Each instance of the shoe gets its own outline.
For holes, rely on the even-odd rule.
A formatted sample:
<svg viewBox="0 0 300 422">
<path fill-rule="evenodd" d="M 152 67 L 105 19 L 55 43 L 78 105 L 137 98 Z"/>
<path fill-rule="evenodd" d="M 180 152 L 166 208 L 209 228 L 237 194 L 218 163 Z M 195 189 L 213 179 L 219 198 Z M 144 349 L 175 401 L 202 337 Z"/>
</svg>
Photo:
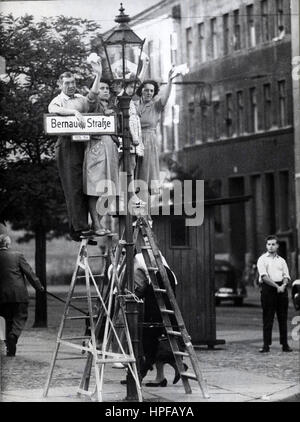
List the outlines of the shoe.
<svg viewBox="0 0 300 422">
<path fill-rule="evenodd" d="M 83 238 L 91 237 L 96 233 L 91 229 L 87 229 L 89 230 L 83 230 L 80 232 L 80 236 L 81 240 Z"/>
<path fill-rule="evenodd" d="M 285 352 L 291 352 L 294 350 L 291 348 L 290 347 L 287 343 L 287 345 L 283 345 L 282 347 L 282 351 Z"/>
<path fill-rule="evenodd" d="M 268 353 L 270 350 L 268 346 L 264 346 L 258 351 L 261 353 Z"/>
<path fill-rule="evenodd" d="M 68 237 L 68 239 L 70 239 L 76 242 L 80 242 L 82 239 L 80 238 L 80 234 L 69 234 Z"/>
<path fill-rule="evenodd" d="M 166 387 L 167 385 L 167 379 L 164 378 L 161 382 L 149 382 L 145 384 L 145 386 L 150 387 Z"/>
<path fill-rule="evenodd" d="M 9 334 L 8 337 L 6 344 L 7 346 L 7 356 L 15 356 L 16 352 L 16 348 L 17 338 L 14 334 Z"/>
<path fill-rule="evenodd" d="M 94 230 L 94 235 L 97 236 L 105 236 L 111 234 L 111 231 L 109 229 L 105 228 L 100 228 L 102 229 L 99 229 L 95 231 Z"/>
<path fill-rule="evenodd" d="M 125 364 L 124 366 L 123 364 L 119 362 L 115 362 L 112 366 L 114 368 L 121 369 L 125 368 Z"/>
</svg>

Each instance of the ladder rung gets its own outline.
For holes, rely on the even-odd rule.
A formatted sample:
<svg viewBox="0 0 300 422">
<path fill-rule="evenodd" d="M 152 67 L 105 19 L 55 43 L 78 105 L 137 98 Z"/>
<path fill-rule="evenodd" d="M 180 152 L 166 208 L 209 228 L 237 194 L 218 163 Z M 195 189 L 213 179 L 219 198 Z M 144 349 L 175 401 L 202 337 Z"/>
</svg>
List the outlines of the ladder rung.
<svg viewBox="0 0 300 422">
<path fill-rule="evenodd" d="M 98 255 L 88 255 L 88 258 L 93 258 L 102 257 L 106 257 L 109 255 L 105 254 L 102 254 Z"/>
<path fill-rule="evenodd" d="M 161 293 L 167 293 L 167 290 L 166 289 L 154 288 L 154 292 Z"/>
<path fill-rule="evenodd" d="M 185 357 L 187 357 L 190 355 L 188 353 L 180 351 L 174 351 L 174 353 L 172 354 Z"/>
<path fill-rule="evenodd" d="M 180 332 L 175 331 L 171 330 L 167 330 L 167 334 L 169 335 L 180 336 L 181 337 L 182 336 Z"/>
<path fill-rule="evenodd" d="M 57 361 L 68 360 L 73 360 L 82 359 L 86 359 L 86 356 L 75 356 L 73 357 L 68 357 L 56 358 Z"/>
<path fill-rule="evenodd" d="M 103 277 L 103 274 L 93 274 L 94 279 L 96 277 Z M 86 276 L 84 275 L 80 276 L 76 276 L 77 279 L 83 279 L 84 278 L 85 280 Z"/>
<path fill-rule="evenodd" d="M 125 358 L 120 360 L 112 359 L 98 359 L 97 358 L 96 363 L 106 364 L 104 363 L 124 363 L 122 364 L 129 363 L 133 363 L 135 362 L 135 358 L 131 358 L 127 359 Z"/>
<path fill-rule="evenodd" d="M 182 372 L 180 375 L 183 377 L 190 378 L 190 379 L 197 380 L 197 378 L 195 374 L 190 373 L 186 372 Z"/>
<path fill-rule="evenodd" d="M 87 296 L 75 296 L 70 300 L 79 300 L 86 299 L 89 297 Z M 94 299 L 96 299 L 100 297 L 98 296 L 92 296 L 89 298 Z"/>
<path fill-rule="evenodd" d="M 89 319 L 90 317 L 89 315 L 84 315 L 86 316 L 72 316 L 68 317 L 67 315 L 66 319 L 71 320 Z M 94 315 L 93 317 L 92 315 L 92 318 L 98 318 L 98 315 Z"/>
<path fill-rule="evenodd" d="M 160 309 L 161 311 L 161 313 L 170 314 L 174 314 L 176 313 L 172 310 L 166 309 Z"/>
<path fill-rule="evenodd" d="M 75 336 L 73 337 L 64 337 L 60 339 L 63 340 L 67 340 L 65 341 L 72 340 L 84 340 L 91 339 L 91 337 L 89 336 Z"/>
<path fill-rule="evenodd" d="M 142 251 L 143 250 L 147 250 L 152 249 L 151 246 L 146 246 L 148 245 L 145 246 L 141 246 Z"/>
<path fill-rule="evenodd" d="M 160 269 L 157 267 L 147 267 L 147 270 L 150 271 L 157 271 Z"/>
</svg>

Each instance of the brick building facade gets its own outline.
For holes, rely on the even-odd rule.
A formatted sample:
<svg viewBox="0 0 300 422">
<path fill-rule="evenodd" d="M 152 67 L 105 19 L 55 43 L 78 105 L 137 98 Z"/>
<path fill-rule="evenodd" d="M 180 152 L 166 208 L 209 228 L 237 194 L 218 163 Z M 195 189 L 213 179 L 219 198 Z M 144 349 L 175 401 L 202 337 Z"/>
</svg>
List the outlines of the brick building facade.
<svg viewBox="0 0 300 422">
<path fill-rule="evenodd" d="M 257 258 L 264 249 L 264 237 L 270 233 L 276 233 L 281 241 L 281 252 L 293 267 L 295 263 L 296 237 L 294 186 L 294 158 L 293 103 L 291 69 L 291 21 L 289 0 L 234 0 L 230 2 L 223 0 L 165 0 L 132 18 L 131 26 L 140 36 L 146 38 L 145 50 L 150 56 L 149 76 L 165 82 L 171 64 L 187 63 L 190 71 L 174 89 L 161 123 L 160 137 L 162 156 L 170 156 L 182 164 L 187 171 L 201 170 L 201 178 L 208 181 L 219 196 L 235 196 L 251 194 L 253 198 L 246 203 L 216 208 L 215 218 L 216 238 L 216 253 L 221 257 L 227 258 L 243 270 L 246 260 Z M 211 86 L 211 97 L 208 102 L 201 101 L 201 91 L 195 82 L 203 81 Z"/>
</svg>

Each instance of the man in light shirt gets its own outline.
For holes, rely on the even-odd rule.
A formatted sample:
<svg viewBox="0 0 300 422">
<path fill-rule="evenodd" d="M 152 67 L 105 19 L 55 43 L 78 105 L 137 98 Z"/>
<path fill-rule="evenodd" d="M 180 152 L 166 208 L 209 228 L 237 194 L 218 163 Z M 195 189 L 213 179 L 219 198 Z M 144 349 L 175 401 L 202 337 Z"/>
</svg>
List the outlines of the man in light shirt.
<svg viewBox="0 0 300 422">
<path fill-rule="evenodd" d="M 261 301 L 263 312 L 263 346 L 260 350 L 261 353 L 269 352 L 272 341 L 272 330 L 275 313 L 276 313 L 278 321 L 280 337 L 280 342 L 283 352 L 291 352 L 292 350 L 289 346 L 287 340 L 287 326 L 288 304 L 288 297 L 287 286 L 290 280 L 289 271 L 285 260 L 276 253 L 279 246 L 277 236 L 268 236 L 266 243 L 267 252 L 262 255 L 258 260 L 257 265 L 259 276 L 259 281 L 261 285 Z"/>
<path fill-rule="evenodd" d="M 71 136 L 63 135 L 58 137 L 56 148 L 56 158 L 60 177 L 65 197 L 67 208 L 71 238 L 76 241 L 79 241 L 81 235 L 89 235 L 90 231 L 88 223 L 88 205 L 87 198 L 83 192 L 83 162 L 85 146 L 83 142 L 72 142 Z M 52 100 L 48 107 L 49 113 L 54 113 L 63 116 L 75 115 L 80 127 L 84 127 L 85 123 L 84 119 L 81 113 L 87 113 L 89 109 L 88 98 L 76 93 L 76 83 L 74 75 L 69 72 L 64 72 L 59 78 L 58 84 L 62 92 Z"/>
</svg>

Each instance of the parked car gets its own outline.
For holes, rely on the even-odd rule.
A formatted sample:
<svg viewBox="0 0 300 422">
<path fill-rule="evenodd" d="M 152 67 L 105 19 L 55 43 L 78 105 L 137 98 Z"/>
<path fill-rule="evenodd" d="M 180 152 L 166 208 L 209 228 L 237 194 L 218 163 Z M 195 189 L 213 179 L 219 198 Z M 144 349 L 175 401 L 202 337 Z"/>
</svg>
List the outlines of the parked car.
<svg viewBox="0 0 300 422">
<path fill-rule="evenodd" d="M 246 287 L 242 282 L 242 278 L 237 269 L 231 264 L 227 261 L 219 260 L 215 260 L 215 302 L 217 306 L 223 301 L 233 301 L 236 306 L 242 306 L 244 299 L 247 295 Z"/>
</svg>

